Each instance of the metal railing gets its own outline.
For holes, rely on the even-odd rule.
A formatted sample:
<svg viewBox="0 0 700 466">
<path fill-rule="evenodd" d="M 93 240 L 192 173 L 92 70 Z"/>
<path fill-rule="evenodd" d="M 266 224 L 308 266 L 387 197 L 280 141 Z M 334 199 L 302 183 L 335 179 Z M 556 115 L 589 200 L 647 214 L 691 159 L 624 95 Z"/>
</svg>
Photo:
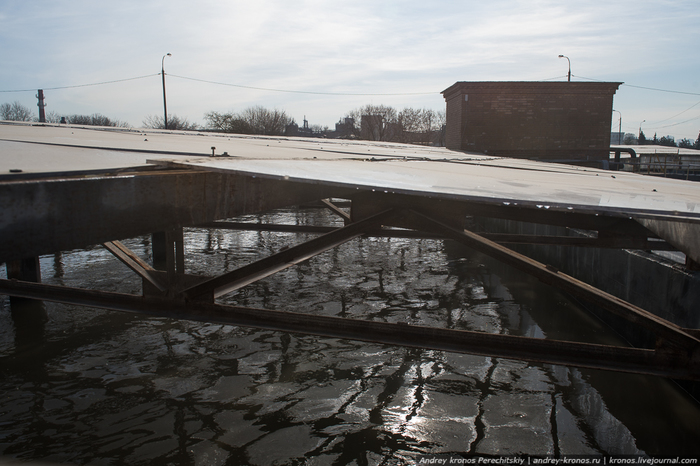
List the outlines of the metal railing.
<svg viewBox="0 0 700 466">
<path fill-rule="evenodd" d="M 617 159 L 620 161 L 611 159 L 609 163 L 612 170 L 621 171 L 625 171 L 654 176 L 659 176 L 680 179 L 700 181 L 700 156 L 695 155 L 681 154 L 679 150 L 677 153 L 663 152 L 656 152 L 653 154 L 640 154 L 636 157 L 624 158 Z"/>
</svg>

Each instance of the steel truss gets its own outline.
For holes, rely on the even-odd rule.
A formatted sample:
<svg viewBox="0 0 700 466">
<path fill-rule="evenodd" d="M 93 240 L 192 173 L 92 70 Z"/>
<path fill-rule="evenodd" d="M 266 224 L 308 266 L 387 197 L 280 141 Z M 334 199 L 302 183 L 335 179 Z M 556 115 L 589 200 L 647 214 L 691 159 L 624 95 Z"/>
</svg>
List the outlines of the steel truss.
<svg viewBox="0 0 700 466">
<path fill-rule="evenodd" d="M 12 296 L 136 313 L 152 316 L 209 322 L 429 349 L 515 359 L 536 362 L 655 375 L 679 379 L 700 380 L 700 330 L 682 328 L 638 307 L 507 248 L 485 237 L 415 209 L 392 207 L 354 221 L 342 210 L 326 199 L 325 204 L 343 219 L 345 226 L 333 229 L 322 228 L 313 231 L 322 235 L 215 278 L 187 276 L 171 267 L 165 273 L 154 269 L 116 240 L 103 245 L 143 279 L 143 296 L 54 286 L 17 280 L 0 280 L 0 293 Z M 218 304 L 214 302 L 215 298 L 271 275 L 363 235 L 431 237 L 449 238 L 526 272 L 545 282 L 652 331 L 657 337 L 657 348 L 651 349 L 583 343 L 394 323 L 378 322 Z M 223 222 L 206 225 L 238 229 L 247 228 L 241 224 Z M 520 242 L 510 235 L 496 239 Z M 386 229 L 386 227 L 408 227 L 414 230 Z M 276 229 L 247 224 L 249 228 Z M 525 238 L 523 242 L 531 242 L 536 238 Z"/>
</svg>

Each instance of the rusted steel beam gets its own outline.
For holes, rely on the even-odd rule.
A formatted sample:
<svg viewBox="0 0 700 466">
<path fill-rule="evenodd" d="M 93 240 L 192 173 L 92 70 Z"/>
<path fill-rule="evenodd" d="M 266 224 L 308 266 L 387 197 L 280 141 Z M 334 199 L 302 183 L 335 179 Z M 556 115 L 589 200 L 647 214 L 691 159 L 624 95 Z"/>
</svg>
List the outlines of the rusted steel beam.
<svg viewBox="0 0 700 466">
<path fill-rule="evenodd" d="M 150 284 L 161 292 L 166 291 L 167 287 L 158 278 L 156 274 L 156 270 L 147 263 L 141 259 L 134 253 L 119 241 L 108 242 L 102 244 L 103 246 L 113 254 L 113 255 Z"/>
<path fill-rule="evenodd" d="M 329 209 L 338 216 L 343 219 L 345 226 L 351 222 L 351 215 L 341 209 L 332 203 L 330 199 L 322 199 L 321 202 Z"/>
<path fill-rule="evenodd" d="M 272 224 L 268 224 L 237 222 L 220 221 L 222 222 L 212 222 L 196 226 L 199 228 L 208 228 L 228 230 L 255 231 L 285 232 L 311 234 L 325 234 L 336 230 L 340 227 L 324 226 L 302 225 Z M 396 229 L 378 229 L 367 232 L 364 236 L 375 237 L 400 238 L 433 239 L 445 239 L 440 235 L 412 230 Z"/>
<path fill-rule="evenodd" d="M 390 207 L 415 209 L 444 219 L 446 223 L 454 223 L 456 227 L 463 226 L 455 224 L 467 216 L 493 218 L 595 231 L 600 232 L 599 236 L 611 234 L 633 237 L 648 238 L 656 235 L 639 223 L 627 217 L 600 215 L 552 208 L 548 209 L 544 205 L 540 209 L 519 205 L 513 202 L 496 205 L 479 202 L 471 202 L 378 192 L 365 192 L 357 192 L 352 197 L 352 214 L 354 219 L 361 219 L 376 212 Z"/>
<path fill-rule="evenodd" d="M 536 235 L 514 234 L 488 233 L 477 233 L 482 237 L 498 243 L 509 244 L 529 244 L 552 245 L 583 247 L 614 249 L 630 249 L 674 251 L 678 249 L 664 241 L 649 240 L 648 238 L 636 237 L 626 237 L 620 236 L 596 238 L 590 237 Z"/>
<path fill-rule="evenodd" d="M 665 241 L 659 241 L 636 237 L 631 238 L 619 237 L 592 238 L 588 237 L 564 236 L 529 235 L 491 233 L 477 233 L 482 236 L 498 243 L 517 244 L 530 244 L 553 245 L 599 248 L 615 248 L 653 250 L 678 250 Z M 305 225 L 267 224 L 222 221 L 198 225 L 197 228 L 210 228 L 230 230 L 283 232 L 321 234 L 327 233 L 336 229 L 338 227 Z M 368 236 L 377 237 L 431 239 L 445 239 L 442 235 L 411 230 L 399 229 L 384 229 L 372 231 Z"/>
<path fill-rule="evenodd" d="M 604 292 L 586 283 L 560 272 L 554 268 L 543 264 L 478 235 L 467 230 L 458 230 L 438 220 L 413 210 L 405 212 L 408 217 L 413 217 L 413 222 L 430 231 L 434 231 L 532 275 L 544 282 L 552 285 L 573 295 L 593 303 L 630 321 L 645 327 L 656 333 L 657 336 L 682 347 L 691 353 L 700 353 L 700 339 L 687 333 L 679 326 L 667 321 L 652 313 L 631 304 L 613 295 Z"/>
<path fill-rule="evenodd" d="M 528 337 L 439 328 L 304 314 L 300 313 L 222 305 L 196 301 L 187 301 L 153 297 L 142 297 L 125 294 L 38 284 L 13 280 L 0 280 L 0 293 L 22 297 L 143 314 L 151 316 L 207 322 L 372 342 L 427 349 L 480 355 L 545 363 L 655 375 L 680 379 L 700 380 L 700 362 L 697 355 L 692 359 L 685 351 L 658 352 L 654 350 L 532 338 Z"/>
<path fill-rule="evenodd" d="M 185 290 L 181 294 L 184 299 L 210 299 L 211 296 L 218 297 L 304 261 L 310 258 L 380 227 L 382 222 L 391 218 L 392 211 L 388 210 L 358 222 L 356 222 L 299 245 L 290 248 Z"/>
<path fill-rule="evenodd" d="M 339 228 L 338 227 L 328 226 L 300 225 L 275 224 L 235 222 L 224 221 L 210 222 L 205 224 L 197 225 L 197 228 L 207 228 L 227 230 L 254 231 L 286 232 L 297 233 L 326 234 Z"/>
<path fill-rule="evenodd" d="M 630 237 L 643 237 L 654 236 L 651 232 L 635 221 L 627 217 L 595 215 L 584 213 L 556 210 L 543 208 L 539 209 L 526 208 L 515 205 L 501 206 L 493 206 L 474 203 L 468 203 L 466 210 L 467 215 L 490 218 L 497 218 L 522 222 L 557 226 L 602 232 L 609 232 Z"/>
</svg>

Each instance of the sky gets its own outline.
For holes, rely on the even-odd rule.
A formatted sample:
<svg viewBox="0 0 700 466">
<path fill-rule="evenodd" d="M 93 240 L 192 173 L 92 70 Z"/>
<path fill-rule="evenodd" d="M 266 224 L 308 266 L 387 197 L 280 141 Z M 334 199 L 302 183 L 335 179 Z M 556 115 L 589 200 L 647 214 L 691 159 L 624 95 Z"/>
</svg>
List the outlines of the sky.
<svg viewBox="0 0 700 466">
<path fill-rule="evenodd" d="M 640 126 L 647 137 L 668 135 L 696 140 L 700 131 L 700 10 L 696 0 L 570 0 L 413 1 L 371 0 L 326 1 L 316 0 L 255 1 L 171 0 L 158 1 L 0 0 L 0 103 L 17 101 L 37 112 L 36 89 L 44 89 L 48 111 L 62 115 L 98 113 L 140 128 L 148 116 L 163 116 L 162 65 L 165 70 L 168 113 L 204 126 L 206 112 L 237 112 L 256 105 L 284 111 L 300 124 L 305 116 L 311 125 L 333 126 L 350 111 L 368 104 L 444 110 L 446 104 L 440 92 L 458 81 L 565 81 L 570 60 L 572 81 L 624 82 L 615 95 L 611 130 L 616 132 L 622 117 L 622 131 L 637 134 Z"/>
</svg>

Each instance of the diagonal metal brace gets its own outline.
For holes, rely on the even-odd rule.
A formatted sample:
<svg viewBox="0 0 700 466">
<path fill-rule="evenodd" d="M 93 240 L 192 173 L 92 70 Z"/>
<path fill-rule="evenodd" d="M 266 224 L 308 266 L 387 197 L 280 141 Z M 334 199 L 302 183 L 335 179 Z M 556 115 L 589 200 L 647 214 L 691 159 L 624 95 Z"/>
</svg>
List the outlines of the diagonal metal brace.
<svg viewBox="0 0 700 466">
<path fill-rule="evenodd" d="M 544 282 L 597 305 L 632 322 L 647 328 L 654 332 L 657 336 L 687 350 L 690 355 L 700 352 L 700 339 L 686 331 L 682 328 L 654 314 L 552 268 L 467 230 L 459 230 L 417 211 L 409 210 L 406 214 L 423 227 L 436 232 L 532 275 Z"/>
<path fill-rule="evenodd" d="M 387 210 L 375 215 L 343 227 L 299 245 L 290 248 L 189 288 L 183 291 L 180 296 L 186 300 L 199 299 L 210 299 L 212 295 L 215 298 L 236 290 L 242 287 L 309 259 L 326 251 L 380 227 L 382 223 L 391 219 L 395 214 L 395 210 Z"/>
<path fill-rule="evenodd" d="M 350 215 L 332 203 L 330 199 L 322 199 L 321 202 L 329 209 L 338 216 L 343 219 L 345 225 L 348 225 L 352 220 Z"/>
<path fill-rule="evenodd" d="M 167 286 L 158 279 L 156 270 L 147 263 L 141 259 L 123 244 L 119 241 L 113 241 L 104 243 L 103 246 L 111 252 L 115 257 L 121 261 L 141 277 L 160 291 L 166 291 Z"/>
</svg>

